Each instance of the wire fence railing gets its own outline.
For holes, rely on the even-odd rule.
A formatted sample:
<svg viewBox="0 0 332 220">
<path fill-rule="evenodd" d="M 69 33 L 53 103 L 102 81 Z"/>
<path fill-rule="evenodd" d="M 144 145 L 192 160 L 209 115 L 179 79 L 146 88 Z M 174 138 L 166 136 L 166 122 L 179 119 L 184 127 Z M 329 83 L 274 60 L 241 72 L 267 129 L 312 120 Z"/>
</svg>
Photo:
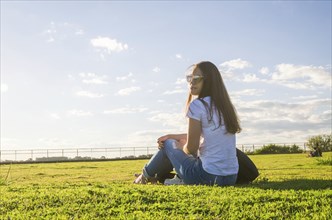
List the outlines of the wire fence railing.
<svg viewBox="0 0 332 220">
<path fill-rule="evenodd" d="M 264 146 L 266 146 L 272 144 L 279 146 L 290 147 L 295 145 L 299 147 L 298 148 L 304 152 L 308 151 L 309 150 L 308 143 L 306 142 L 291 142 L 287 143 L 270 143 L 252 144 L 239 144 L 238 143 L 237 148 L 244 152 L 251 153 L 255 151 L 256 150 L 260 149 Z"/>
<path fill-rule="evenodd" d="M 94 148 L 95 147 L 87 148 L 79 148 L 45 149 L 38 149 L 16 150 L 0 150 L 0 163 L 17 162 L 40 162 L 55 161 L 78 160 L 97 160 L 120 159 L 145 158 L 152 155 L 158 150 L 156 146 L 148 146 L 146 147 L 116 147 Z M 243 151 L 243 152 L 250 153 L 267 145 L 272 143 L 266 144 L 238 144 L 237 148 Z M 293 143 L 273 143 L 274 144 L 280 146 L 287 146 L 289 147 L 295 145 L 305 152 L 308 148 L 307 143 L 301 142 L 295 142 Z"/>
</svg>

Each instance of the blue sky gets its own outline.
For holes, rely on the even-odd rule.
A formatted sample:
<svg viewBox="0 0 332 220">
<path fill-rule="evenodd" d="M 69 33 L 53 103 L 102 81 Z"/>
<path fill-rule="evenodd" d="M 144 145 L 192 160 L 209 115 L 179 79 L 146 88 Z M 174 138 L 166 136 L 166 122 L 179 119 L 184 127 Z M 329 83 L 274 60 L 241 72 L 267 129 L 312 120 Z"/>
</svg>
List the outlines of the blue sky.
<svg viewBox="0 0 332 220">
<path fill-rule="evenodd" d="M 313 135 L 331 133 L 331 1 L 247 1 L 181 1 L 127 1 L 123 2 L 107 1 L 100 2 L 92 1 L 48 1 L 44 2 L 30 1 L 1 1 L 1 149 L 67 148 L 78 147 L 153 146 L 159 136 L 168 133 L 181 133 L 187 130 L 184 109 L 188 88 L 184 78 L 186 69 L 192 64 L 208 59 L 219 67 L 242 123 L 243 132 L 238 135 L 238 144 L 303 142 Z"/>
</svg>

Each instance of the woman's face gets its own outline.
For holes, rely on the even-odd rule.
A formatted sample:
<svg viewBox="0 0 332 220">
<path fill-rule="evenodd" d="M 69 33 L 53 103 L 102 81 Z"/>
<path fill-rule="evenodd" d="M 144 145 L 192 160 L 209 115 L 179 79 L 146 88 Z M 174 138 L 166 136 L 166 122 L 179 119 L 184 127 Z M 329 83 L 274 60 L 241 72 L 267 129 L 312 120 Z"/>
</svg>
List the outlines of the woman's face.
<svg viewBox="0 0 332 220">
<path fill-rule="evenodd" d="M 203 80 L 203 75 L 200 69 L 199 68 L 195 68 L 193 71 L 192 75 L 187 76 L 188 83 L 189 81 L 191 95 L 196 96 L 198 96 L 200 93 L 203 87 L 204 79 Z"/>
</svg>

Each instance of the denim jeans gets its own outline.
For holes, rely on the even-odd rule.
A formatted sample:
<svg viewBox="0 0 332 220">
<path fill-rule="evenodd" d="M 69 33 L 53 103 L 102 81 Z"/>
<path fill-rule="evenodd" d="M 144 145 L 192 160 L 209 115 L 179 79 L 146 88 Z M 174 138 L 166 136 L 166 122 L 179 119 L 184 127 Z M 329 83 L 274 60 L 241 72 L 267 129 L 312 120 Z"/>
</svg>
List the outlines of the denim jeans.
<svg viewBox="0 0 332 220">
<path fill-rule="evenodd" d="M 185 184 L 194 185 L 216 185 L 220 186 L 233 185 L 235 184 L 237 178 L 237 174 L 233 175 L 225 176 L 220 176 L 207 173 L 203 168 L 201 160 L 199 158 L 195 158 L 194 156 L 185 154 L 182 150 L 176 147 L 176 140 L 169 139 L 164 142 L 164 147 L 159 150 L 150 160 L 145 166 L 143 170 L 144 175 L 148 177 L 156 177 L 162 178 L 169 175 L 169 174 L 174 168 L 178 176 L 183 179 Z"/>
</svg>

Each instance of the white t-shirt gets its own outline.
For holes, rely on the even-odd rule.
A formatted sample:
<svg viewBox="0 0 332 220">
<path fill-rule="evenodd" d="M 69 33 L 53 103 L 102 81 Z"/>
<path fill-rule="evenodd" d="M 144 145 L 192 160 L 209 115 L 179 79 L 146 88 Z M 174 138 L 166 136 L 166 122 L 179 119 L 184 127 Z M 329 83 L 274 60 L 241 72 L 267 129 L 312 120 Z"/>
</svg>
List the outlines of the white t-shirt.
<svg viewBox="0 0 332 220">
<path fill-rule="evenodd" d="M 198 152 L 200 158 L 202 162 L 203 169 L 207 172 L 211 174 L 225 176 L 230 175 L 237 174 L 239 166 L 236 154 L 236 139 L 235 134 L 231 134 L 227 132 L 226 128 L 223 122 L 219 128 L 219 117 L 215 108 L 213 111 L 212 118 L 209 122 L 210 117 L 209 113 L 209 109 L 211 104 L 211 97 L 204 97 L 203 100 L 207 105 L 206 107 L 201 100 L 197 99 L 193 100 L 190 105 L 187 113 L 187 117 L 200 121 L 202 126 L 202 132 L 201 137 L 203 138 L 203 142 L 200 144 Z"/>
</svg>

